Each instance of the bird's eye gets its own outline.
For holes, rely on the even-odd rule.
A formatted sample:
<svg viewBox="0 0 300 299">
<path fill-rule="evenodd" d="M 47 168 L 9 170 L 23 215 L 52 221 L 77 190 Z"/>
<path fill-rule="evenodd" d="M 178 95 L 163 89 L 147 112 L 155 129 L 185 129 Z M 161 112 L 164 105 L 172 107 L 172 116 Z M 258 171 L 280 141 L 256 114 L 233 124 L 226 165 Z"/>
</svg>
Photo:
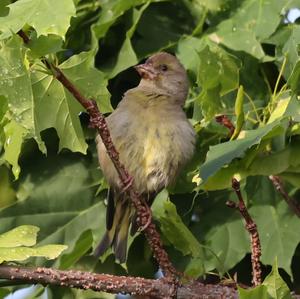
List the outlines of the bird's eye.
<svg viewBox="0 0 300 299">
<path fill-rule="evenodd" d="M 166 70 L 167 72 L 168 68 L 166 64 L 161 64 L 160 67 L 161 70 L 165 72 Z"/>
</svg>

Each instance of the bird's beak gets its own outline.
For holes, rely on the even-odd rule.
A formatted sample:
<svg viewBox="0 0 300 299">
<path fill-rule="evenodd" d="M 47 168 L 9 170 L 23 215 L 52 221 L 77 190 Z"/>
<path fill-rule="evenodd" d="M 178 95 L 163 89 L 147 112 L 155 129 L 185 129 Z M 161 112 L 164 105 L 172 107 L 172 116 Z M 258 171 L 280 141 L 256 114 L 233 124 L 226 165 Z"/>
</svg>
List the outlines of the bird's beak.
<svg viewBox="0 0 300 299">
<path fill-rule="evenodd" d="M 150 65 L 146 63 L 145 64 L 141 64 L 134 67 L 142 78 L 145 79 L 153 80 L 158 76 L 158 72 L 154 70 L 154 68 Z"/>
</svg>

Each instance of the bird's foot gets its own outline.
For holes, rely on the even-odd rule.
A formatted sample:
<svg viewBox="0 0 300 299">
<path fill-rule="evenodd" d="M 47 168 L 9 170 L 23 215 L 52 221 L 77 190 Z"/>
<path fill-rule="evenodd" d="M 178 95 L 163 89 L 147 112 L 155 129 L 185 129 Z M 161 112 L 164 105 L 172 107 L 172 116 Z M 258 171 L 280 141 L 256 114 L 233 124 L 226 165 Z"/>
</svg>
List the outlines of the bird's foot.
<svg viewBox="0 0 300 299">
<path fill-rule="evenodd" d="M 101 117 L 97 116 L 90 116 L 89 124 L 88 127 L 92 129 L 97 129 L 99 126 L 99 122 L 100 124 L 102 120 Z"/>
<path fill-rule="evenodd" d="M 128 176 L 125 181 L 123 187 L 121 191 L 121 193 L 125 193 L 132 185 L 134 180 L 132 176 Z"/>
<path fill-rule="evenodd" d="M 144 206 L 146 210 L 143 212 L 142 219 L 145 220 L 145 219 L 147 220 L 142 222 L 144 223 L 145 221 L 145 224 L 141 227 L 139 229 L 140 232 L 142 232 L 147 229 L 150 224 L 151 224 L 152 220 L 152 213 L 151 209 L 148 205 L 146 202 Z"/>
</svg>

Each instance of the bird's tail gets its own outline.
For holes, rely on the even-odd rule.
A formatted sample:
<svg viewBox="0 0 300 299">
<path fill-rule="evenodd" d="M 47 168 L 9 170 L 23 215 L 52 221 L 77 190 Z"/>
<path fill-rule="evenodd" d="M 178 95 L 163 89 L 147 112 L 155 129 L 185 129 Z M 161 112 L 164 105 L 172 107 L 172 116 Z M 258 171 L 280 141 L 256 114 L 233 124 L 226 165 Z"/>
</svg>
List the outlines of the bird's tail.
<svg viewBox="0 0 300 299">
<path fill-rule="evenodd" d="M 106 232 L 103 237 L 101 241 L 94 252 L 94 256 L 98 257 L 102 255 L 109 247 L 113 247 L 116 259 L 118 259 L 120 263 L 126 262 L 127 252 L 127 246 L 128 232 L 133 212 L 131 205 L 128 200 L 116 197 L 116 193 L 110 190 L 108 196 L 108 203 L 106 217 Z"/>
</svg>

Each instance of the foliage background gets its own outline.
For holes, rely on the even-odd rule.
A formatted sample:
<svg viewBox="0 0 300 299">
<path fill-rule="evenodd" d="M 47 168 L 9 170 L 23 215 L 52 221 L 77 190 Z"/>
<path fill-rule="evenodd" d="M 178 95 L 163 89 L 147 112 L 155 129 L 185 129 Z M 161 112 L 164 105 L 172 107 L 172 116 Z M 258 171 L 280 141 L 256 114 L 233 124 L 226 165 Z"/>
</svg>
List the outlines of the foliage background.
<svg viewBox="0 0 300 299">
<path fill-rule="evenodd" d="M 139 77 L 131 67 L 155 52 L 163 50 L 176 54 L 188 71 L 191 87 L 185 109 L 198 134 L 197 151 L 195 157 L 172 190 L 162 192 L 153 207 L 166 247 L 176 267 L 195 277 L 205 276 L 209 282 L 236 275 L 239 282 L 250 285 L 251 279 L 250 247 L 249 238 L 238 213 L 226 207 L 226 199 L 237 200 L 231 189 L 231 177 L 241 178 L 242 192 L 250 213 L 257 223 L 262 245 L 262 260 L 265 278 L 276 259 L 282 276 L 291 290 L 299 291 L 300 279 L 299 262 L 300 220 L 288 207 L 269 180 L 268 175 L 279 175 L 284 181 L 286 190 L 297 200 L 300 184 L 300 105 L 298 101 L 300 68 L 299 56 L 300 28 L 296 21 L 292 23 L 288 18 L 289 9 L 300 7 L 300 1 L 274 0 L 178 0 L 174 1 L 118 0 L 25 0 L 0 0 L 0 232 L 4 232 L 23 224 L 39 226 L 38 245 L 56 243 L 68 245 L 68 249 L 54 263 L 43 259 L 27 260 L 29 264 L 53 266 L 63 269 L 74 268 L 116 274 L 126 274 L 153 277 L 158 268 L 142 235 L 131 240 L 127 264 L 119 266 L 110 252 L 98 261 L 89 255 L 104 232 L 106 185 L 98 168 L 93 131 L 88 128 L 88 117 L 72 97 L 42 66 L 41 57 L 46 56 L 58 65 L 84 95 L 95 98 L 103 114 L 111 112 L 126 90 L 138 84 Z M 109 295 L 47 287 L 48 296 L 55 298 L 103 298 Z M 227 114 L 237 128 L 233 139 L 229 139 L 227 130 L 214 120 L 217 114 Z M 27 47 L 16 33 L 22 28 L 31 38 Z M 285 292 L 281 297 L 265 293 L 259 298 L 290 298 L 286 286 L 281 282 Z M 31 297 L 38 298 L 44 289 L 39 286 Z M 13 288 L 2 288 L 0 292 L 3 296 Z M 241 293 L 242 298 L 253 298 L 247 293 Z M 243 86 L 243 91 L 237 96 L 239 86 Z"/>
</svg>

